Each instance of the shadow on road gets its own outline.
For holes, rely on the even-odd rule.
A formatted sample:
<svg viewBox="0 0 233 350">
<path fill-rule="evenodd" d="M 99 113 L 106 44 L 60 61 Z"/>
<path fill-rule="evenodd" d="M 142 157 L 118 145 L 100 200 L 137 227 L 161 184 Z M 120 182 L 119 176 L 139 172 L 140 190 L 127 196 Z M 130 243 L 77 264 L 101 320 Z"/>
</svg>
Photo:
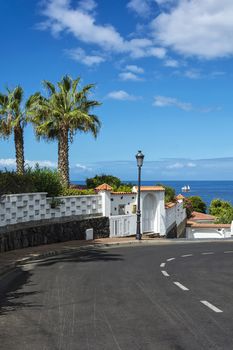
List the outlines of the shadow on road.
<svg viewBox="0 0 233 350">
<path fill-rule="evenodd" d="M 50 258 L 46 258 L 46 259 L 43 263 L 43 261 L 38 265 L 43 266 L 50 266 L 57 263 L 64 262 L 69 262 L 86 263 L 96 261 L 105 261 L 103 262 L 112 261 L 119 261 L 123 260 L 122 255 L 120 254 L 116 254 L 110 253 L 107 251 L 101 248 L 89 248 L 82 251 L 74 252 L 68 252 L 58 256 L 54 256 Z"/>
<path fill-rule="evenodd" d="M 24 286 L 30 284 L 30 278 L 32 274 L 30 271 L 24 271 L 18 267 L 14 272 L 11 273 L 7 276 L 1 279 L 0 290 L 0 316 L 5 315 L 6 313 L 14 311 L 20 308 L 40 307 L 40 305 L 33 305 L 35 304 L 22 301 L 25 296 L 25 301 L 27 296 L 33 295 L 39 293 L 38 291 L 34 291 L 28 292 L 24 291 Z"/>
</svg>

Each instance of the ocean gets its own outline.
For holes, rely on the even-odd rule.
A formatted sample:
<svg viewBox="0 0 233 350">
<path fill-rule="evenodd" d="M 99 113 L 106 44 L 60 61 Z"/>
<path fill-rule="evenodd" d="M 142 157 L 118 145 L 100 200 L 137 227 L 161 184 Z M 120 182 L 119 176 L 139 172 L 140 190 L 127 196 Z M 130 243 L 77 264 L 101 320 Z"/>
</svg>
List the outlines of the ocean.
<svg viewBox="0 0 233 350">
<path fill-rule="evenodd" d="M 174 188 L 177 194 L 182 193 L 181 187 L 189 185 L 191 189 L 189 193 L 184 193 L 184 195 L 188 197 L 191 196 L 200 196 L 207 205 L 208 207 L 213 199 L 217 198 L 231 202 L 233 205 L 233 181 L 175 181 L 159 181 L 153 180 L 155 181 L 142 181 L 142 185 L 154 185 L 158 183 L 162 183 L 162 184 L 170 186 Z M 72 181 L 72 183 L 79 184 L 85 184 L 85 181 Z M 126 182 L 130 182 L 135 185 L 137 183 L 134 181 L 123 181 Z"/>
</svg>

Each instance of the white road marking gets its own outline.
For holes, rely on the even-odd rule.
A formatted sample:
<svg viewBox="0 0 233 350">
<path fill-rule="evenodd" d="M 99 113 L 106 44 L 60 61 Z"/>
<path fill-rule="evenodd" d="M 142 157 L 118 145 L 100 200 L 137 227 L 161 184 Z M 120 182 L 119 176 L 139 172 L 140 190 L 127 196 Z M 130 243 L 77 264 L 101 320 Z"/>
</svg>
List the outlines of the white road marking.
<svg viewBox="0 0 233 350">
<path fill-rule="evenodd" d="M 207 301 L 202 300 L 201 302 L 200 300 L 200 302 L 212 310 L 217 313 L 221 313 L 224 312 L 212 304 Z"/>
<path fill-rule="evenodd" d="M 161 272 L 165 277 L 169 277 L 170 276 L 166 271 L 162 270 Z"/>
<path fill-rule="evenodd" d="M 204 255 L 211 255 L 215 253 L 213 252 L 204 252 L 200 254 Z"/>
<path fill-rule="evenodd" d="M 183 258 L 193 256 L 193 254 L 187 254 L 183 255 L 180 257 L 185 257 Z"/>
<path fill-rule="evenodd" d="M 165 267 L 166 264 L 165 263 L 161 263 L 160 266 L 160 267 L 164 268 L 162 267 Z"/>
<path fill-rule="evenodd" d="M 185 286 L 178 282 L 172 282 L 181 289 L 185 291 L 189 291 L 189 289 L 185 287 Z"/>
<path fill-rule="evenodd" d="M 168 262 L 176 259 L 174 258 L 171 258 L 167 259 Z"/>
<path fill-rule="evenodd" d="M 224 255 L 225 254 L 233 253 L 233 251 L 224 251 Z"/>
</svg>

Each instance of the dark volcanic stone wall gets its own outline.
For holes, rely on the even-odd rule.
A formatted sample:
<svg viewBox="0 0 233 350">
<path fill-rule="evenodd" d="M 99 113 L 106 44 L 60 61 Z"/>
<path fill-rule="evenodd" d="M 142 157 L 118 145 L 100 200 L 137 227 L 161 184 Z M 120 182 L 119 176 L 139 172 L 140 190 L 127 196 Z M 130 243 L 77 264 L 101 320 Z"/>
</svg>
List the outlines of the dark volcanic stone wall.
<svg viewBox="0 0 233 350">
<path fill-rule="evenodd" d="M 96 218 L 80 219 L 82 220 L 75 219 L 56 222 L 40 222 L 30 226 L 22 225 L 17 225 L 17 227 L 11 227 L 0 232 L 0 252 L 46 244 L 69 241 L 70 240 L 81 240 L 85 239 L 85 233 L 86 229 L 93 228 L 94 234 L 94 238 L 102 238 L 109 237 L 109 218 L 105 217 L 94 217 Z"/>
</svg>

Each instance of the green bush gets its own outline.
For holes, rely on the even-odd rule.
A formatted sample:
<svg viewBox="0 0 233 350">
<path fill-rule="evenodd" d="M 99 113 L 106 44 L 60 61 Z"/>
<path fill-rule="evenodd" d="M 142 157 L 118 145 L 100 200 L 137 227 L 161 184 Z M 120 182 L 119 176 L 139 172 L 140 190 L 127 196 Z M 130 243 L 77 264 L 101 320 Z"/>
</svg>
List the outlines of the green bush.
<svg viewBox="0 0 233 350">
<path fill-rule="evenodd" d="M 115 189 L 114 187 L 114 191 L 119 192 L 124 192 L 131 193 L 132 191 L 132 186 L 131 186 L 127 184 L 123 184 L 121 185 L 117 188 Z"/>
<path fill-rule="evenodd" d="M 207 207 L 205 203 L 200 196 L 192 196 L 188 198 L 192 205 L 193 209 L 193 211 L 199 212 L 202 213 L 206 213 L 206 211 Z"/>
<path fill-rule="evenodd" d="M 39 166 L 35 166 L 37 167 L 33 170 L 29 170 L 29 174 L 31 172 L 33 178 L 33 182 L 38 193 L 39 192 L 47 192 L 49 197 L 53 197 L 58 196 L 62 193 L 63 189 L 59 174 L 57 171 L 49 169 L 50 168 L 39 168 Z"/>
<path fill-rule="evenodd" d="M 69 196 L 86 195 L 92 195 L 97 193 L 92 189 L 86 189 L 82 190 L 73 188 L 64 188 L 62 192 L 62 195 L 65 196 Z"/>
<path fill-rule="evenodd" d="M 231 224 L 231 223 L 233 219 L 233 207 L 230 202 L 224 201 L 219 199 L 215 199 L 211 202 L 209 210 L 210 214 L 216 217 L 216 223 L 227 224 Z"/>
<path fill-rule="evenodd" d="M 175 194 L 175 189 L 171 188 L 173 187 L 162 185 L 164 184 L 158 184 L 155 186 L 161 186 L 165 188 L 165 203 L 167 203 L 175 201 L 175 197 L 176 193 Z"/>
<path fill-rule="evenodd" d="M 110 186 L 114 188 L 114 190 L 118 188 L 121 184 L 121 180 L 115 176 L 103 174 L 101 175 L 96 175 L 95 177 L 86 179 L 86 184 L 87 188 L 92 189 L 94 189 L 100 185 L 104 184 L 102 183 L 106 183 Z"/>
<path fill-rule="evenodd" d="M 1 194 L 9 194 L 41 192 L 47 192 L 49 197 L 59 196 L 62 192 L 62 187 L 60 179 L 58 172 L 45 168 L 40 168 L 37 165 L 35 169 L 30 168 L 26 170 L 24 175 L 18 175 L 15 171 L 10 171 L 0 172 L 0 188 Z"/>
</svg>

